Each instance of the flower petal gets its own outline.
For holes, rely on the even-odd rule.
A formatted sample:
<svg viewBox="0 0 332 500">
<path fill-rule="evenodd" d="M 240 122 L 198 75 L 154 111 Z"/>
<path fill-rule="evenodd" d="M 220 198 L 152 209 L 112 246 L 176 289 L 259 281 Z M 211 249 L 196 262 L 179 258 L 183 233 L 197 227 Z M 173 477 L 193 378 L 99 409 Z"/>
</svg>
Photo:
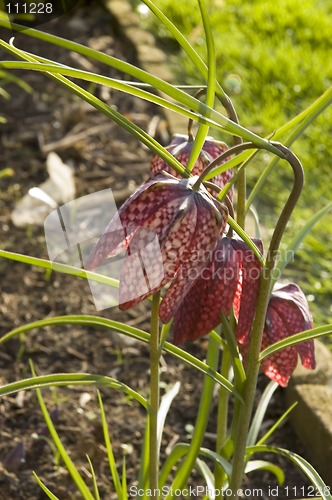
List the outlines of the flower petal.
<svg viewBox="0 0 332 500">
<path fill-rule="evenodd" d="M 297 364 L 297 350 L 294 345 L 267 357 L 261 362 L 261 370 L 271 379 L 275 381 L 280 385 L 284 387 L 287 386 L 289 380 Z M 262 345 L 263 349 L 279 340 L 289 337 L 287 326 L 282 318 L 275 309 L 269 305 L 266 320 L 266 325 L 263 336 Z"/>
<path fill-rule="evenodd" d="M 172 327 L 173 338 L 175 343 L 179 344 L 187 340 L 193 341 L 208 333 L 220 323 L 220 316 L 221 312 L 229 315 L 234 297 L 238 277 L 239 265 L 239 256 L 234 250 L 228 238 L 224 238 L 219 241 L 211 259 L 205 263 L 203 267 L 200 271 L 200 276 L 194 282 L 189 292 L 185 297 L 178 308 L 175 315 Z"/>
<path fill-rule="evenodd" d="M 271 297 L 270 302 L 283 318 L 284 322 L 287 324 L 288 332 L 288 336 L 313 328 L 313 323 L 308 304 L 304 294 L 300 288 L 295 284 L 289 284 L 285 286 L 275 288 Z M 296 345 L 296 348 L 299 353 L 303 366 L 309 369 L 314 369 L 316 365 L 314 351 L 314 345 L 313 340 L 310 340 Z"/>
<path fill-rule="evenodd" d="M 223 231 L 226 225 L 227 219 L 227 213 L 221 210 L 216 218 L 217 209 L 213 206 L 211 211 L 210 201 L 203 198 L 199 193 L 195 193 L 194 197 L 196 213 L 195 229 L 185 254 L 182 259 L 182 263 L 171 285 L 164 298 L 160 307 L 159 313 L 161 320 L 165 323 L 169 322 L 174 315 L 180 303 L 188 292 L 199 274 L 204 263 L 211 254 L 216 244 L 219 233 Z M 222 218 L 218 216 L 221 212 Z"/>
<path fill-rule="evenodd" d="M 228 149 L 226 144 L 211 137 L 207 137 L 205 141 L 199 156 L 192 170 L 192 175 L 200 175 L 207 166 L 215 159 Z M 188 163 L 192 148 L 194 143 L 188 140 L 188 136 L 182 135 L 175 135 L 170 144 L 166 148 L 182 165 L 186 167 Z M 158 155 L 154 155 L 151 160 L 150 167 L 152 175 L 162 171 L 168 172 L 176 177 L 180 177 L 176 171 Z M 233 175 L 233 169 L 228 169 L 227 171 L 220 174 L 211 179 L 211 182 L 222 188 L 230 180 Z M 231 188 L 228 193 L 231 200 L 233 195 L 233 188 Z M 225 159 L 221 164 L 225 162 Z"/>
<path fill-rule="evenodd" d="M 188 203 L 194 204 L 186 199 L 185 207 L 180 208 L 168 229 L 159 239 L 160 251 L 161 256 L 155 263 L 155 258 L 153 254 L 144 256 L 144 262 L 146 263 L 145 272 L 141 270 L 142 266 L 142 257 L 138 258 L 129 258 L 123 267 L 120 282 L 120 309 L 125 310 L 137 304 L 149 296 L 162 288 L 168 281 L 174 277 L 180 266 L 191 242 L 195 228 L 195 207 L 187 206 Z M 161 281 L 152 287 L 149 286 L 150 282 L 158 282 L 157 277 L 163 275 Z M 144 284 L 142 278 L 142 271 L 144 275 L 146 283 L 146 288 L 144 291 Z M 153 279 L 149 281 L 148 277 L 151 273 Z M 125 300 L 125 296 L 131 296 L 130 300 Z M 135 290 L 137 291 L 136 297 Z"/>
<path fill-rule="evenodd" d="M 188 188 L 186 180 L 178 180 L 166 174 L 161 173 L 151 179 L 149 179 L 133 193 L 133 194 L 120 208 L 118 212 L 108 225 L 103 234 L 91 253 L 86 265 L 86 269 L 94 269 L 99 266 L 109 257 L 116 255 L 129 245 L 136 229 L 142 226 L 148 226 L 160 232 L 169 224 L 185 198 L 193 192 Z M 131 226 L 131 230 L 125 231 L 124 228 Z"/>
</svg>

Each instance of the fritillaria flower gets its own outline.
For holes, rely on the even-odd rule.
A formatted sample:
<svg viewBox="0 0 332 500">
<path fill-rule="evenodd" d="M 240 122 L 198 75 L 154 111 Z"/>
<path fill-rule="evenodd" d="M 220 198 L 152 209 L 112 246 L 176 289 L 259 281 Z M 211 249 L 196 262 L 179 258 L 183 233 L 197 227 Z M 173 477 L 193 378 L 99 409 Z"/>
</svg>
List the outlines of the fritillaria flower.
<svg viewBox="0 0 332 500">
<path fill-rule="evenodd" d="M 199 156 L 192 170 L 192 175 L 200 175 L 207 166 L 215 159 L 227 150 L 228 146 L 224 143 L 216 140 L 212 137 L 208 136 L 205 141 Z M 171 143 L 165 148 L 186 168 L 194 142 L 188 138 L 188 136 L 177 134 L 173 138 Z M 158 155 L 154 155 L 151 160 L 150 168 L 152 175 L 161 171 L 166 171 L 178 178 L 179 174 L 160 157 Z M 233 170 L 230 169 L 209 180 L 221 188 L 233 177 Z M 233 187 L 228 192 L 228 196 L 232 201 L 233 193 Z M 219 164 L 225 163 L 225 160 Z"/>
<path fill-rule="evenodd" d="M 176 282 L 181 278 L 177 276 L 173 282 L 173 292 L 166 295 L 160 306 L 160 319 L 166 323 L 174 316 L 172 331 L 174 341 L 177 345 L 187 340 L 195 340 L 208 333 L 220 323 L 220 317 L 222 312 L 228 317 L 234 302 L 234 307 L 238 320 L 238 338 L 245 338 L 249 335 L 253 322 L 261 268 L 261 264 L 250 248 L 241 240 L 223 237 L 218 242 L 214 250 L 201 269 L 186 278 L 186 287 L 181 288 L 182 296 L 177 293 Z M 262 251 L 262 244 L 260 240 L 253 240 L 258 247 Z"/>
<path fill-rule="evenodd" d="M 262 345 L 263 349 L 272 344 L 280 340 L 309 329 L 313 328 L 313 323 L 306 298 L 301 289 L 295 284 L 290 284 L 283 286 L 276 286 L 269 301 L 266 317 Z M 299 355 L 303 366 L 308 369 L 315 369 L 314 343 L 312 339 L 286 348 L 271 355 L 263 359 L 261 366 L 261 370 L 270 378 L 275 381 L 283 387 L 287 386 L 289 380 L 297 364 Z"/>
<path fill-rule="evenodd" d="M 125 250 L 127 254 L 123 261 L 121 270 L 119 300 L 121 309 L 125 310 L 135 305 L 159 290 L 175 277 L 186 274 L 186 270 L 202 266 L 206 253 L 212 251 L 216 244 L 220 234 L 226 226 L 227 210 L 210 196 L 203 185 L 197 191 L 193 189 L 197 177 L 179 180 L 164 171 L 147 180 L 121 207 L 106 229 L 90 255 L 86 267 L 88 269 L 94 269 L 104 264 L 107 258 L 117 255 Z M 175 281 L 178 294 L 185 285 L 184 281 Z M 173 283 L 167 293 L 172 293 Z M 157 238 L 158 244 L 154 244 Z"/>
</svg>

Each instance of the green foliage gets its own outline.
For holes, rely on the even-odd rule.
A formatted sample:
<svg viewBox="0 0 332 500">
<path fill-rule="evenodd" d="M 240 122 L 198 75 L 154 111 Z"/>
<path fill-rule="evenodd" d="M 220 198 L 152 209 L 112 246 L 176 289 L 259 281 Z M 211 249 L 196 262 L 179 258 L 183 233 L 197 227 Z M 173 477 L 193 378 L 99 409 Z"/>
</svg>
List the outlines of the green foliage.
<svg viewBox="0 0 332 500">
<path fill-rule="evenodd" d="M 208 4 L 212 29 L 215 39 L 217 79 L 232 99 L 242 125 L 261 135 L 268 135 L 302 111 L 321 95 L 332 84 L 332 60 L 329 55 L 332 6 L 329 2 L 309 0 L 277 0 L 273 2 L 232 0 L 209 0 Z M 294 144 L 293 148 L 304 166 L 306 182 L 301 199 L 294 213 L 293 222 L 286 235 L 286 240 L 292 238 L 313 214 L 327 204 L 330 199 L 330 167 L 332 160 L 332 151 L 328 146 L 332 131 L 332 112 L 329 107 Z M 332 292 L 329 280 L 323 278 L 331 275 L 332 265 L 327 252 L 332 243 L 332 215 L 327 215 L 313 230 L 298 252 L 294 265 L 287 270 L 285 277 L 298 282 L 305 292 L 313 298 L 311 305 L 316 324 L 322 324 L 332 320 L 332 311 L 330 307 Z M 192 7 L 190 2 L 167 0 L 155 0 L 155 4 L 167 15 L 188 39 L 201 57 L 206 61 L 206 48 L 199 10 Z M 270 174 L 268 182 L 255 201 L 262 223 L 268 227 L 273 227 L 276 215 L 284 205 L 287 194 L 284 188 L 291 183 L 291 173 L 281 164 Z M 177 83 L 199 85 L 205 82 L 184 53 L 176 51 L 172 58 Z M 142 16 L 142 22 L 157 35 L 166 49 L 173 48 L 169 33 L 153 14 Z M 261 172 L 262 155 L 258 155 L 256 161 L 258 168 L 247 168 L 250 191 Z M 143 5 L 139 0 L 132 0 L 136 6 Z M 311 262 L 315 252 L 315 264 Z"/>
<path fill-rule="evenodd" d="M 291 138 L 287 133 L 296 134 L 301 120 L 289 124 L 289 118 L 298 114 L 321 95 L 332 75 L 331 66 L 326 57 L 323 79 L 318 66 L 322 63 L 329 26 L 320 16 L 329 8 L 316 8 L 307 0 L 300 6 L 292 0 L 275 2 L 272 6 L 262 1 L 242 3 L 238 0 L 215 1 L 210 15 L 214 30 L 220 33 L 215 45 L 207 12 L 203 0 L 198 0 L 199 9 L 187 9 L 188 3 L 176 4 L 159 0 L 160 6 L 169 11 L 181 32 L 164 20 L 187 55 L 182 60 L 181 72 L 188 73 L 188 82 L 208 83 L 205 104 L 183 91 L 129 64 L 63 39 L 33 30 L 26 30 L 26 34 L 102 61 L 161 91 L 175 103 L 127 84 L 56 63 L 24 52 L 0 40 L 0 45 L 21 61 L 0 63 L 4 69 L 27 69 L 43 72 L 108 116 L 139 139 L 181 172 L 183 167 L 168 152 L 143 130 L 70 79 L 75 78 L 109 86 L 169 108 L 191 117 L 200 123 L 195 145 L 197 149 L 189 160 L 193 163 L 202 144 L 209 127 L 253 141 L 251 149 L 262 148 L 266 153 L 255 156 L 249 153 L 237 179 L 238 190 L 237 219 L 240 211 L 245 212 L 245 190 L 239 191 L 240 180 L 245 184 L 245 171 L 249 170 L 251 183 L 259 177 L 262 164 L 269 161 L 271 151 L 279 158 L 270 170 L 269 186 L 260 197 L 259 203 L 281 213 L 275 227 L 265 261 L 256 248 L 263 267 L 257 301 L 255 315 L 245 367 L 237 349 L 233 317 L 221 319 L 225 339 L 211 331 L 205 363 L 165 340 L 167 325 L 160 334 L 158 315 L 160 292 L 153 295 L 150 333 L 122 323 L 100 317 L 81 315 L 50 317 L 17 327 L 0 339 L 0 344 L 33 329 L 58 324 L 87 325 L 112 330 L 150 345 L 150 391 L 148 400 L 125 384 L 107 376 L 78 373 L 35 376 L 9 383 L 0 388 L 0 396 L 35 388 L 40 406 L 53 442 L 83 498 L 93 500 L 99 498 L 96 475 L 89 457 L 94 495 L 89 489 L 67 452 L 52 422 L 41 393 L 42 387 L 82 384 L 104 386 L 121 391 L 141 403 L 147 411 L 146 429 L 142 450 L 138 484 L 146 489 L 142 498 L 147 498 L 149 489 L 156 491 L 158 485 L 171 481 L 174 491 L 185 486 L 194 468 L 210 487 L 228 484 L 235 496 L 243 481 L 243 473 L 263 468 L 273 473 L 281 484 L 285 478 L 280 467 L 261 460 L 248 461 L 257 452 L 275 452 L 291 460 L 303 471 L 314 486 L 321 489 L 323 498 L 332 498 L 321 477 L 305 460 L 288 450 L 262 445 L 286 417 L 291 408 L 257 441 L 265 411 L 275 389 L 274 383 L 264 393 L 253 418 L 253 409 L 260 359 L 281 349 L 331 332 L 331 325 L 308 330 L 273 344 L 260 354 L 262 337 L 272 281 L 273 259 L 301 191 L 303 178 L 301 165 L 291 151 L 276 142 L 270 142 L 254 134 L 271 135 L 274 129 L 286 124 L 276 135 L 289 143 Z M 159 366 L 162 350 L 205 373 L 196 423 L 190 443 L 177 443 L 159 473 L 159 451 L 166 415 L 178 390 L 178 384 L 165 395 L 160 404 Z M 306 241 L 315 249 L 315 263 L 319 273 L 324 265 L 325 241 L 308 232 L 327 212 L 328 189 L 326 185 L 326 172 L 322 166 L 319 177 L 311 168 L 317 142 L 329 144 L 321 120 L 331 115 L 322 114 L 328 104 L 317 101 L 312 110 L 321 117 L 310 131 L 298 144 L 299 151 L 307 161 L 307 175 L 311 192 L 307 190 L 290 232 L 297 233 L 289 245 L 290 250 L 300 247 L 304 236 L 309 235 Z M 128 498 L 124 462 L 122 480 L 113 453 L 103 402 L 99 396 L 102 425 L 111 473 L 118 498 Z M 0 256 L 32 265 L 65 272 L 75 276 L 103 281 L 103 277 L 64 265 L 53 266 L 50 261 L 1 250 Z M 215 90 L 223 97 L 214 75 L 224 84 L 239 109 L 242 125 L 238 125 L 213 108 Z M 217 441 L 215 451 L 202 447 L 216 389 L 219 393 L 217 420 Z M 232 422 L 228 431 L 228 408 L 230 395 L 235 398 Z M 229 224 L 249 242 L 249 237 L 230 216 Z M 290 196 L 293 180 L 280 157 L 286 159 L 293 169 L 295 182 Z M 56 498 L 37 476 L 38 483 L 49 498 Z M 280 269 L 291 261 L 286 253 L 281 253 Z M 307 265 L 314 280 L 316 270 L 309 259 Z M 214 472 L 200 457 L 207 458 L 215 467 Z M 314 53 L 311 61 L 307 58 L 308 46 Z M 249 147 L 245 144 L 236 146 L 236 152 Z M 271 222 L 261 209 L 264 224 Z M 323 148 L 319 151 L 324 159 L 328 152 Z M 300 263 L 305 263 L 308 253 L 304 253 Z M 115 280 L 108 280 L 111 286 L 119 286 Z M 310 216 L 313 209 L 317 212 L 315 218 Z M 184 39 L 182 33 L 188 36 L 190 44 Z M 256 132 L 245 128 L 250 124 Z M 220 362 L 220 346 L 224 353 Z M 0 25 L 10 27 L 0 19 Z M 154 493 L 153 498 L 158 499 L 160 494 Z M 188 55 L 192 64 L 187 67 Z M 200 73 L 205 80 L 196 77 Z"/>
</svg>

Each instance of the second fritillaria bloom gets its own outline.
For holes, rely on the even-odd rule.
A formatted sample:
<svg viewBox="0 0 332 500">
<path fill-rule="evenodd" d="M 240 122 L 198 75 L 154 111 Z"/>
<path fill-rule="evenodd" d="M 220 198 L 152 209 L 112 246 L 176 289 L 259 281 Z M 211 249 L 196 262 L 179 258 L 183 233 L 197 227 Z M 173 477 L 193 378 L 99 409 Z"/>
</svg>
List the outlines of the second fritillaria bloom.
<svg viewBox="0 0 332 500">
<path fill-rule="evenodd" d="M 119 299 L 121 309 L 128 309 L 158 291 L 177 275 L 183 273 L 185 269 L 199 267 L 206 257 L 206 253 L 213 250 L 220 234 L 224 230 L 227 220 L 227 212 L 218 202 L 214 201 L 203 186 L 197 191 L 192 189 L 197 177 L 179 180 L 166 173 L 159 173 L 145 182 L 123 205 L 105 230 L 99 241 L 91 253 L 86 268 L 93 269 L 105 264 L 106 259 L 126 250 L 127 254 L 123 261 L 121 272 Z M 152 243 L 157 237 L 160 259 L 156 254 L 156 247 Z M 172 284 L 167 293 L 172 293 Z M 186 283 L 180 283 L 183 288 Z"/>
<path fill-rule="evenodd" d="M 313 325 L 312 319 L 307 301 L 305 296 L 301 289 L 295 284 L 290 284 L 283 286 L 276 286 L 271 296 L 267 310 L 264 332 L 262 342 L 262 349 L 278 341 L 300 332 L 311 329 Z M 297 364 L 299 355 L 303 366 L 308 369 L 315 369 L 314 343 L 312 339 L 286 348 L 267 357 L 261 362 L 261 369 L 268 377 L 277 382 L 282 386 L 287 386 L 289 379 Z"/>
<path fill-rule="evenodd" d="M 210 257 L 198 271 L 187 278 L 186 288 L 180 290 L 187 292 L 184 297 L 176 290 L 177 276 L 173 283 L 173 292 L 166 295 L 160 306 L 160 316 L 163 322 L 167 322 L 174 316 L 172 330 L 174 342 L 178 345 L 186 340 L 193 341 L 208 333 L 220 323 L 221 312 L 228 316 L 235 300 L 237 309 L 238 325 L 242 336 L 248 334 L 251 329 L 255 311 L 259 280 L 261 271 L 261 264 L 247 244 L 240 240 L 224 237 L 219 240 Z M 261 240 L 253 240 L 258 247 L 262 249 Z"/>
<path fill-rule="evenodd" d="M 194 175 L 200 175 L 207 166 L 215 159 L 227 150 L 228 146 L 224 143 L 216 140 L 212 137 L 208 136 L 205 141 L 201 151 L 191 173 Z M 186 168 L 194 142 L 188 139 L 188 136 L 177 134 L 173 138 L 171 143 L 165 148 Z M 158 155 L 154 155 L 151 160 L 150 168 L 153 175 L 161 171 L 165 171 L 179 178 L 179 174 Z M 209 180 L 218 186 L 218 187 L 223 188 L 228 181 L 233 177 L 233 169 L 229 169 Z M 229 188 L 228 195 L 231 201 L 232 200 L 233 194 L 233 188 Z M 225 160 L 219 164 L 225 163 Z"/>
</svg>

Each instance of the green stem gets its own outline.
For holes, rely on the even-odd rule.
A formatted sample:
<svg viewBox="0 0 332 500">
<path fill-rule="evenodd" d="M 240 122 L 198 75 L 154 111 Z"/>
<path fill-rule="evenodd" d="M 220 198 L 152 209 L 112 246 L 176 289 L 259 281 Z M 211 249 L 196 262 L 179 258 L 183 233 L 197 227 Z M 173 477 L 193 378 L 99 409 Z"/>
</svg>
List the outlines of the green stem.
<svg viewBox="0 0 332 500">
<path fill-rule="evenodd" d="M 216 451 L 218 454 L 222 454 L 222 449 L 226 439 L 227 435 L 228 414 L 229 400 L 230 393 L 221 387 L 220 386 L 219 392 L 218 409 L 217 432 Z M 215 483 L 215 490 L 221 492 L 216 498 L 216 500 L 222 500 L 223 497 L 222 490 L 226 476 L 224 470 L 218 462 L 214 470 Z M 226 344 L 225 344 L 222 356 L 222 361 L 220 373 L 225 377 L 228 378 L 229 372 L 231 365 L 231 359 L 230 352 Z"/>
<path fill-rule="evenodd" d="M 205 376 L 202 391 L 198 413 L 196 419 L 196 423 L 189 450 L 182 464 L 176 474 L 175 479 L 165 500 L 172 498 L 175 490 L 183 488 L 193 469 L 200 450 L 205 433 L 210 413 L 210 409 L 213 396 L 214 382 L 209 376 Z M 211 369 L 216 370 L 218 369 L 219 357 L 219 343 L 215 338 L 210 335 L 209 340 L 209 344 L 206 359 L 206 363 Z"/>
<path fill-rule="evenodd" d="M 151 324 L 150 347 L 150 408 L 149 421 L 150 431 L 149 433 L 150 443 L 149 447 L 150 451 L 149 478 L 150 478 L 149 486 L 153 492 L 152 499 L 157 500 L 159 499 L 158 490 L 159 455 L 158 438 L 157 434 L 158 424 L 158 415 L 160 394 L 159 381 L 159 359 L 160 355 L 159 348 L 159 317 L 158 317 L 160 297 L 160 293 L 158 291 L 153 297 L 152 301 Z"/>
<path fill-rule="evenodd" d="M 238 499 L 238 492 L 242 484 L 244 472 L 246 456 L 246 444 L 252 412 L 255 394 L 259 369 L 259 357 L 267 307 L 269 300 L 273 268 L 274 270 L 278 250 L 281 239 L 293 210 L 295 207 L 301 193 L 304 179 L 302 166 L 300 162 L 294 154 L 284 146 L 277 143 L 273 143 L 287 160 L 293 168 L 294 176 L 294 182 L 292 190 L 279 218 L 271 240 L 266 260 L 266 265 L 263 267 L 260 282 L 260 286 L 257 301 L 256 313 L 249 346 L 247 368 L 246 367 L 247 379 L 244 388 L 244 403 L 240 407 L 238 424 L 235 435 L 235 449 L 233 459 L 232 475 L 230 482 L 230 488 L 232 491 L 232 498 Z"/>
<path fill-rule="evenodd" d="M 200 185 L 211 171 L 215 168 L 219 166 L 224 160 L 228 159 L 231 155 L 238 154 L 243 151 L 249 149 L 264 149 L 264 148 L 255 144 L 251 142 L 244 143 L 238 144 L 229 149 L 224 152 L 206 167 L 201 174 L 193 186 L 192 190 L 199 190 Z M 283 159 L 285 159 L 283 152 L 279 149 L 278 155 Z M 274 144 L 279 144 L 278 142 Z"/>
</svg>

